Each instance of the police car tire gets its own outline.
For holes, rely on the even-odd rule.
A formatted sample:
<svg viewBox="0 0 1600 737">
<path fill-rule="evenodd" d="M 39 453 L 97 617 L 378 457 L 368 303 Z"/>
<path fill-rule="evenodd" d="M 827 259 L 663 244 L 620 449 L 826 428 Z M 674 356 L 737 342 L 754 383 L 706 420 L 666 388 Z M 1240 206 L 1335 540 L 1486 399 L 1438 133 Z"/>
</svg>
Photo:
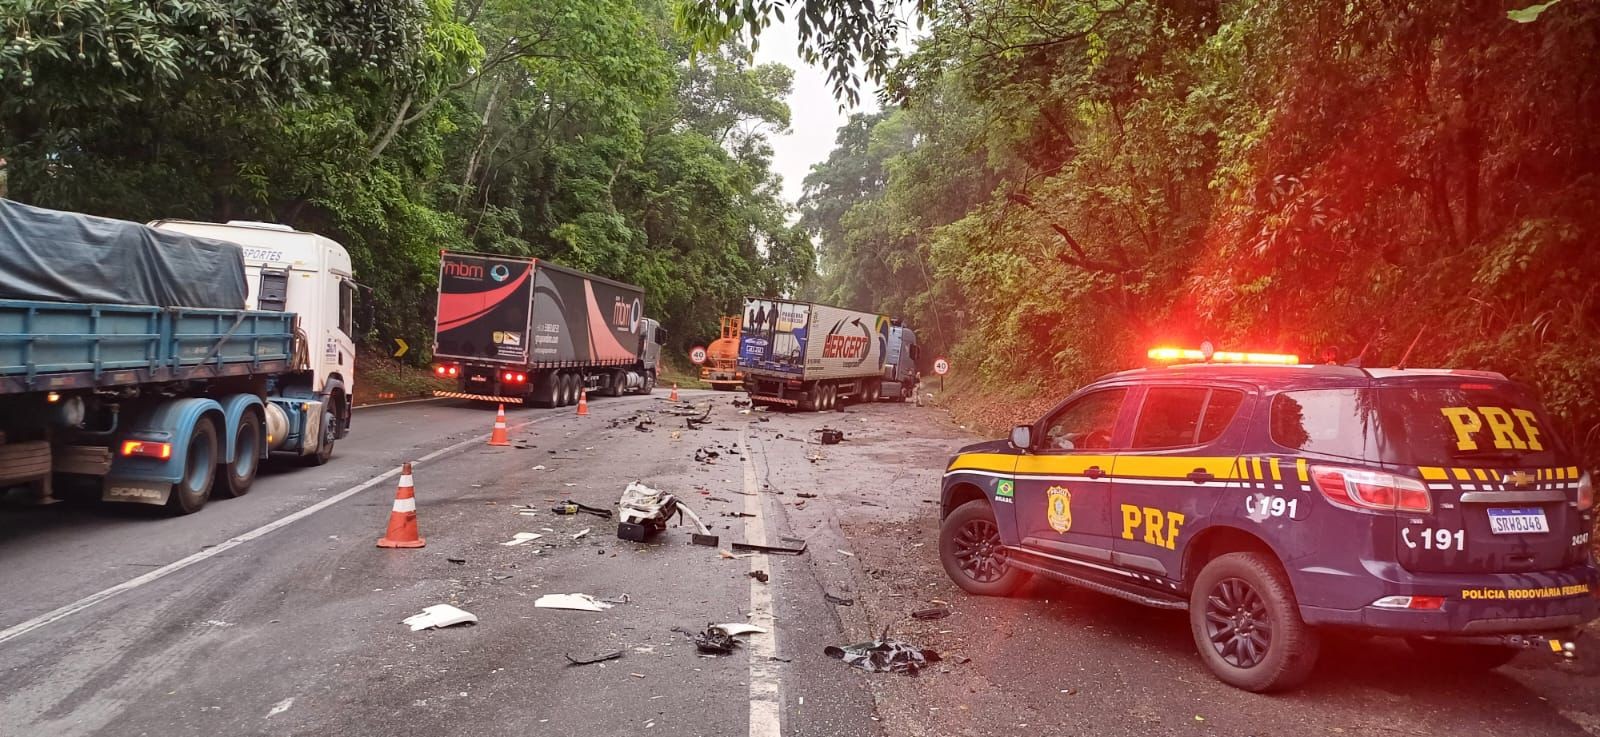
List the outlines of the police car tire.
<svg viewBox="0 0 1600 737">
<path fill-rule="evenodd" d="M 1408 647 L 1428 665 L 1453 670 L 1484 671 L 1500 667 L 1510 662 L 1521 651 L 1516 648 L 1492 645 L 1442 642 L 1423 637 L 1410 637 L 1405 639 Z"/>
<path fill-rule="evenodd" d="M 1218 679 L 1242 690 L 1260 693 L 1290 689 L 1300 685 L 1310 674 L 1320 650 L 1320 634 L 1301 620 L 1292 588 L 1282 567 L 1270 555 L 1254 552 L 1240 552 L 1223 555 L 1209 562 L 1197 577 L 1192 590 L 1189 611 L 1191 631 L 1202 660 Z M 1209 596 L 1216 584 L 1228 578 L 1242 579 L 1264 600 L 1273 631 L 1265 659 L 1254 666 L 1243 669 L 1226 662 L 1211 642 L 1205 627 Z"/>
<path fill-rule="evenodd" d="M 941 525 L 939 539 L 939 552 L 941 563 L 949 578 L 960 588 L 968 593 L 983 596 L 1008 596 L 1025 583 L 1031 574 L 1014 566 L 1008 567 L 1006 571 L 993 581 L 976 581 L 963 571 L 956 557 L 955 546 L 955 535 L 969 523 L 986 521 L 991 525 L 996 524 L 994 515 L 988 500 L 973 500 L 962 505 L 949 514 Z"/>
</svg>

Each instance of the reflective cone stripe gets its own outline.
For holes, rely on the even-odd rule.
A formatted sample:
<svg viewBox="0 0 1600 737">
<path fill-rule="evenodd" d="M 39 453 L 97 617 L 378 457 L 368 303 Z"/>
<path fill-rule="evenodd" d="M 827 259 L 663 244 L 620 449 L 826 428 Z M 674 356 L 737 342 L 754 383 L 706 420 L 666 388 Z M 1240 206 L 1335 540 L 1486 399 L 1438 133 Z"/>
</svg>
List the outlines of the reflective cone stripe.
<svg viewBox="0 0 1600 737">
<path fill-rule="evenodd" d="M 395 499 L 391 512 L 386 533 L 377 543 L 377 547 L 394 548 L 423 548 L 426 542 L 419 536 L 411 463 L 405 463 L 402 468 Z"/>
<path fill-rule="evenodd" d="M 497 416 L 491 437 L 487 444 L 491 446 L 508 446 L 509 444 L 503 403 L 498 408 Z"/>
<path fill-rule="evenodd" d="M 576 412 L 577 416 L 585 416 L 589 415 L 586 397 L 586 389 L 580 389 L 580 398 L 578 403 Z"/>
</svg>

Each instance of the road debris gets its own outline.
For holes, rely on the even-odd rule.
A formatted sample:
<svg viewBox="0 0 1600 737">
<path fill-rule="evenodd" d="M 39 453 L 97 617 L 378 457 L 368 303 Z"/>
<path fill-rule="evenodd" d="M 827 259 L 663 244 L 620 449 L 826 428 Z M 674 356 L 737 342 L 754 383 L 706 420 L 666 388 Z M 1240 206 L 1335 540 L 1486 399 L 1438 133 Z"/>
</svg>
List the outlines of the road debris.
<svg viewBox="0 0 1600 737">
<path fill-rule="evenodd" d="M 636 481 L 629 484 L 624 491 L 618 505 L 621 510 L 617 533 L 618 538 L 635 542 L 644 542 L 652 535 L 665 529 L 667 524 L 674 516 L 689 517 L 698 531 L 690 536 L 693 544 L 715 547 L 719 544 L 719 537 L 712 534 L 697 514 L 674 495 L 650 487 Z"/>
<path fill-rule="evenodd" d="M 546 608 L 570 610 L 598 612 L 606 610 L 612 607 L 612 603 L 596 600 L 593 596 L 586 594 L 545 594 L 535 601 L 535 608 Z"/>
<path fill-rule="evenodd" d="M 797 497 L 805 499 L 812 499 L 817 498 L 817 494 L 804 492 L 797 492 L 796 495 Z"/>
<path fill-rule="evenodd" d="M 732 550 L 783 555 L 799 555 L 806 552 L 806 541 L 796 538 L 784 537 L 780 540 L 787 542 L 798 543 L 798 547 L 790 547 L 772 546 L 749 543 L 736 542 L 731 544 Z"/>
<path fill-rule="evenodd" d="M 825 655 L 842 660 L 849 665 L 871 672 L 896 672 L 914 675 L 928 663 L 941 661 L 939 654 L 933 650 L 918 648 L 908 643 L 888 638 L 887 629 L 876 641 L 843 646 L 829 646 L 823 650 Z"/>
<path fill-rule="evenodd" d="M 446 557 L 447 562 L 454 564 L 463 565 L 467 562 L 465 558 L 451 557 Z"/>
<path fill-rule="evenodd" d="M 569 653 L 563 654 L 570 665 L 585 665 L 599 663 L 612 660 L 620 659 L 624 655 L 623 651 L 618 650 L 599 653 L 589 656 L 579 657 L 575 657 Z"/>
<path fill-rule="evenodd" d="M 764 584 L 769 582 L 770 578 L 769 574 L 767 572 L 760 570 L 748 572 L 749 577 L 757 580 Z"/>
<path fill-rule="evenodd" d="M 561 515 L 575 515 L 581 513 L 591 514 L 606 519 L 612 518 L 613 512 L 608 509 L 589 506 L 567 499 L 562 502 L 559 506 L 552 508 L 552 512 Z"/>
<path fill-rule="evenodd" d="M 824 597 L 827 602 L 843 606 L 853 606 L 854 602 L 854 598 L 841 597 L 825 592 Z"/>
<path fill-rule="evenodd" d="M 529 532 L 519 532 L 513 534 L 512 539 L 508 541 L 500 543 L 503 546 L 521 546 L 532 542 L 542 537 L 540 534 Z"/>
<path fill-rule="evenodd" d="M 828 428 L 821 428 L 818 430 L 820 442 L 824 445 L 829 445 L 838 444 L 844 440 L 844 433 L 840 430 Z"/>
<path fill-rule="evenodd" d="M 448 604 L 440 604 L 425 607 L 421 613 L 414 615 L 403 620 L 403 624 L 409 625 L 412 631 L 419 631 L 424 629 L 447 627 L 465 623 L 478 623 L 478 618 L 473 614 Z"/>
<path fill-rule="evenodd" d="M 935 620 L 944 618 L 949 616 L 952 612 L 950 608 L 943 606 L 937 606 L 929 608 L 918 610 L 911 613 L 912 617 L 919 620 Z"/>
<path fill-rule="evenodd" d="M 591 528 L 585 528 L 577 533 L 573 534 L 571 538 L 575 540 L 580 539 L 586 536 L 591 532 Z"/>
<path fill-rule="evenodd" d="M 703 632 L 691 634 L 699 652 L 717 655 L 731 654 L 740 643 L 735 637 L 752 633 L 765 633 L 769 630 L 756 626 L 743 623 L 727 623 L 723 624 L 709 624 Z"/>
</svg>

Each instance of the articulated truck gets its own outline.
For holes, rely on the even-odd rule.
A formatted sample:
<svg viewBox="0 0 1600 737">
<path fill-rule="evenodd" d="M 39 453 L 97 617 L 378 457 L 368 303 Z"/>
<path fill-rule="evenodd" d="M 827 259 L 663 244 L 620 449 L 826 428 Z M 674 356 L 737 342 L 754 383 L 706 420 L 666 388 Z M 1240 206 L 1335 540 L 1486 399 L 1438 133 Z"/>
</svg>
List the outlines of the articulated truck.
<svg viewBox="0 0 1600 737">
<path fill-rule="evenodd" d="M 436 391 L 437 396 L 546 407 L 575 405 L 584 389 L 602 396 L 653 392 L 657 382 L 661 345 L 666 336 L 658 322 L 643 315 L 643 290 L 639 287 L 566 268 L 537 259 L 454 252 L 441 253 L 433 368 L 438 377 L 456 381 L 458 391 Z"/>
<path fill-rule="evenodd" d="M 886 316 L 813 303 L 766 298 L 746 298 L 740 333 L 738 367 L 744 374 L 744 388 L 757 406 L 787 406 L 805 410 L 827 410 L 852 401 L 875 401 L 881 398 L 902 399 L 913 395 L 919 376 L 916 369 L 917 349 L 915 333 Z"/>
<path fill-rule="evenodd" d="M 177 515 L 198 511 L 213 497 L 240 497 L 250 489 L 261 462 L 276 454 L 312 464 L 326 463 L 350 425 L 350 396 L 354 386 L 353 277 L 349 255 L 333 240 L 272 223 L 160 221 L 147 225 L 38 208 L 0 199 L 0 490 L 22 490 L 39 502 L 54 501 L 57 482 L 94 487 L 102 500 L 164 506 Z"/>
</svg>

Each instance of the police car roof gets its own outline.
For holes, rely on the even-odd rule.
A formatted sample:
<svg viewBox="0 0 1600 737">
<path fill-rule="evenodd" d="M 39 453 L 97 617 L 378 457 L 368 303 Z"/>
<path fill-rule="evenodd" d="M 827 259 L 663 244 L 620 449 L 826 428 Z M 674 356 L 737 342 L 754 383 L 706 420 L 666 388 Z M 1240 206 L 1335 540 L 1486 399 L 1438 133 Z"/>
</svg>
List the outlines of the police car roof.
<svg viewBox="0 0 1600 737">
<path fill-rule="evenodd" d="M 1266 365 L 1225 363 L 1176 364 L 1153 368 L 1143 368 L 1117 372 L 1100 377 L 1095 383 L 1114 380 L 1157 381 L 1165 379 L 1202 379 L 1238 381 L 1269 389 L 1291 386 L 1322 385 L 1328 386 L 1365 384 L 1373 380 L 1380 381 L 1429 377 L 1438 377 L 1492 381 L 1509 381 L 1505 376 L 1496 372 L 1430 368 L 1365 368 L 1349 366 L 1320 364 Z"/>
</svg>

